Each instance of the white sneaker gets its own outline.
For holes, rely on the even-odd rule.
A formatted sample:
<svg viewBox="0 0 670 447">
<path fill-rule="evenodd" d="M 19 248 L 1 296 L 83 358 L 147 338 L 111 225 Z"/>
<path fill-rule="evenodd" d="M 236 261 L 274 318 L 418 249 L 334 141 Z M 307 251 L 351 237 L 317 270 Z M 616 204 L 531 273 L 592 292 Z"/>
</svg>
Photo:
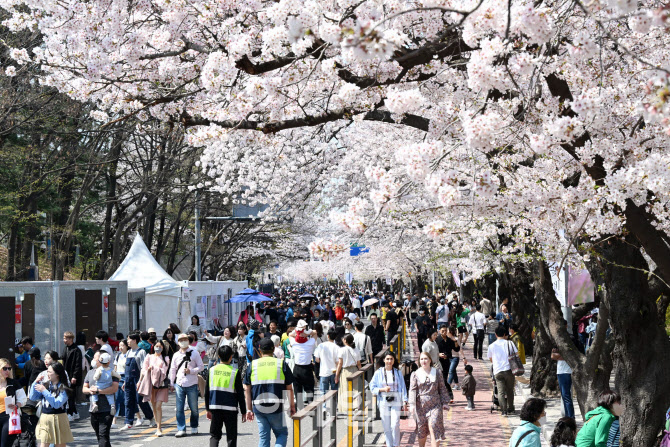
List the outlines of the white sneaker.
<svg viewBox="0 0 670 447">
<path fill-rule="evenodd" d="M 130 429 L 134 428 L 133 427 L 133 425 L 129 424 L 123 424 L 119 430 L 122 431 Z"/>
<path fill-rule="evenodd" d="M 138 427 L 143 425 L 145 420 L 142 418 L 138 419 L 136 419 L 133 425 L 136 427 Z"/>
<path fill-rule="evenodd" d="M 111 424 L 110 428 L 113 429 L 117 429 L 118 427 L 118 425 L 116 424 Z"/>
<path fill-rule="evenodd" d="M 157 437 L 162 437 L 163 434 L 162 433 L 160 430 L 156 430 L 155 435 Z"/>
<path fill-rule="evenodd" d="M 191 435 L 195 435 L 198 434 L 198 429 L 196 426 L 195 428 L 191 428 L 190 431 Z"/>
<path fill-rule="evenodd" d="M 152 418 L 149 422 L 149 427 L 152 428 L 157 427 L 157 423 L 155 422 L 155 418 Z"/>
<path fill-rule="evenodd" d="M 467 412 L 468 411 L 470 411 L 474 410 L 474 408 L 466 407 Z"/>
<path fill-rule="evenodd" d="M 67 417 L 69 422 L 71 422 L 71 423 L 75 421 L 74 417 L 72 416 L 74 415 L 68 415 Z"/>
<path fill-rule="evenodd" d="M 175 437 L 179 438 L 184 437 L 186 436 L 186 432 L 183 430 L 181 430 L 176 432 Z"/>
<path fill-rule="evenodd" d="M 75 412 L 73 416 L 74 418 L 74 420 L 79 420 L 80 418 L 80 416 L 78 412 Z M 97 406 L 96 404 L 96 408 L 97 410 Z"/>
</svg>

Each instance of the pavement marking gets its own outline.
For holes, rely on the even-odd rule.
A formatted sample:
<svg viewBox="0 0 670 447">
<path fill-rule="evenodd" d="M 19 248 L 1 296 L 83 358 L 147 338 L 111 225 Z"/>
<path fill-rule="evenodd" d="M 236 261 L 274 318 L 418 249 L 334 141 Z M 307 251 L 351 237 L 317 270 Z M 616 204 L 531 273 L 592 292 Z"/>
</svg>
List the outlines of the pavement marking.
<svg viewBox="0 0 670 447">
<path fill-rule="evenodd" d="M 133 438 L 138 438 L 146 435 L 151 433 L 153 431 L 155 433 L 156 427 L 145 429 L 139 433 L 131 436 Z M 170 424 L 176 421 L 176 416 L 162 422 L 163 425 Z M 190 409 L 187 407 L 185 410 L 185 418 L 190 415 Z M 205 407 L 204 401 L 198 405 L 199 410 L 200 409 Z M 175 430 L 177 427 L 169 429 L 162 430 L 164 434 L 167 430 Z"/>
</svg>

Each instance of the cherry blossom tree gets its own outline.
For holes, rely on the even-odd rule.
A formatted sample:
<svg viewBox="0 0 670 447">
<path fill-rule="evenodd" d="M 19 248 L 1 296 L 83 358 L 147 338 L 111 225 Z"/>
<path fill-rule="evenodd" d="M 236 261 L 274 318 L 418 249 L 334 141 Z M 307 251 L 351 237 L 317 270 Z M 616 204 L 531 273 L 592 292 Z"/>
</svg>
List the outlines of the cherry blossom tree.
<svg viewBox="0 0 670 447">
<path fill-rule="evenodd" d="M 659 376 L 670 367 L 670 347 L 656 308 L 657 293 L 666 294 L 670 278 L 668 128 L 668 6 L 655 0 L 536 1 L 522 0 L 351 0 L 321 1 L 105 0 L 44 2 L 40 0 L 0 0 L 0 5 L 12 14 L 4 24 L 14 30 L 39 30 L 44 36 L 43 45 L 12 50 L 13 67 L 37 63 L 44 72 L 42 82 L 98 108 L 91 114 L 104 125 L 130 117 L 178 122 L 185 127 L 189 144 L 205 147 L 201 168 L 212 178 L 213 188 L 244 201 L 270 203 L 266 218 L 291 218 L 305 213 L 329 217 L 334 225 L 366 240 L 412 239 L 427 258 L 433 251 L 445 253 L 475 276 L 488 268 L 489 257 L 550 259 L 568 263 L 597 262 L 608 277 L 606 305 L 616 344 L 614 361 L 627 412 L 622 417 L 623 445 L 651 445 L 669 402 L 670 385 Z M 557 321 L 544 318 L 548 331 L 559 346 L 567 347 L 567 333 Z M 653 271 L 661 286 L 652 288 L 640 271 Z M 337 244 L 320 243 L 320 254 L 341 251 Z M 543 316 L 549 316 L 556 298 L 547 299 Z M 567 358 L 575 366 L 585 363 L 575 355 Z M 6 76 L 13 76 L 18 68 L 3 67 Z"/>
</svg>

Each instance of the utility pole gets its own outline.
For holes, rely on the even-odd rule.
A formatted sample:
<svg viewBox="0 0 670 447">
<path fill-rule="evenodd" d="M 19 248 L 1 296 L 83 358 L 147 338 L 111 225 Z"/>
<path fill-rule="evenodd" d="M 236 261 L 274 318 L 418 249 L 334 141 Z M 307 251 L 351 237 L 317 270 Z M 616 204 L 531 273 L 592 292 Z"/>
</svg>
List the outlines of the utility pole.
<svg viewBox="0 0 670 447">
<path fill-rule="evenodd" d="M 197 189 L 195 192 L 195 281 L 201 281 L 201 225 L 200 221 L 199 198 L 199 193 Z"/>
<path fill-rule="evenodd" d="M 435 271 L 433 267 L 432 274 L 432 295 L 435 296 Z"/>
</svg>

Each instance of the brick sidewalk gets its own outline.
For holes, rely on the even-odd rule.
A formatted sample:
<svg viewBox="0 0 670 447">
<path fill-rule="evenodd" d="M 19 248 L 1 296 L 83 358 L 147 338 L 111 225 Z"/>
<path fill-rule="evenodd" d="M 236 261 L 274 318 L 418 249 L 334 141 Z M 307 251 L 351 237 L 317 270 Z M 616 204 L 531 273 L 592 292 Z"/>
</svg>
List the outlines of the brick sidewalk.
<svg viewBox="0 0 670 447">
<path fill-rule="evenodd" d="M 441 447 L 448 446 L 468 447 L 470 446 L 507 447 L 512 430 L 507 419 L 501 416 L 499 411 L 491 412 L 493 387 L 490 375 L 490 362 L 486 360 L 472 360 L 468 362 L 473 366 L 473 374 L 477 382 L 477 389 L 475 397 L 475 411 L 466 411 L 466 399 L 460 390 L 454 390 L 454 402 L 444 417 L 445 430 L 447 439 L 441 443 Z M 416 425 L 412 417 L 405 419 L 401 419 L 400 425 L 401 433 L 401 446 L 415 446 L 419 444 L 416 435 Z M 419 352 L 415 334 L 409 334 L 414 354 Z M 471 357 L 472 340 L 470 338 L 464 349 L 466 359 Z M 463 362 L 458 364 L 458 372 L 459 378 L 465 374 Z M 426 445 L 430 447 L 430 439 Z M 415 354 L 410 357 L 415 358 Z"/>
</svg>

